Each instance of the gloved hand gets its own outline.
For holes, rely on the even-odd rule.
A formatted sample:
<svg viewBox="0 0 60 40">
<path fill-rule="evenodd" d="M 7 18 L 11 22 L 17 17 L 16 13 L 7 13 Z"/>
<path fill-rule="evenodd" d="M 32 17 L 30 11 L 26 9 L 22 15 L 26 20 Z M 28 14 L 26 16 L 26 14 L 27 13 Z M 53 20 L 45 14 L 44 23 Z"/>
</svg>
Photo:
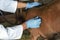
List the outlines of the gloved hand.
<svg viewBox="0 0 60 40">
<path fill-rule="evenodd" d="M 31 19 L 26 22 L 27 28 L 39 28 L 41 23 L 41 19 L 38 17 L 34 17 L 36 18 Z"/>
<path fill-rule="evenodd" d="M 43 4 L 36 2 L 32 2 L 34 3 L 27 3 L 26 8 L 26 9 L 35 7 L 36 6 L 42 5 Z"/>
</svg>

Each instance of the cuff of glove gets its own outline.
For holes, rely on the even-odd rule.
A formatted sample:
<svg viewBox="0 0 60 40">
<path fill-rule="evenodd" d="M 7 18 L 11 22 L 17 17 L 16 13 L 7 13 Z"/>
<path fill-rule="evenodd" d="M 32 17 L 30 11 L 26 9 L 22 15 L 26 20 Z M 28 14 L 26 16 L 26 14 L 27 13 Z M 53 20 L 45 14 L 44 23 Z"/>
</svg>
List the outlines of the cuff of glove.
<svg viewBox="0 0 60 40">
<path fill-rule="evenodd" d="M 30 3 L 27 3 L 26 8 L 25 9 L 31 8 L 30 7 Z"/>
<path fill-rule="evenodd" d="M 31 23 L 27 22 L 26 23 L 27 28 L 30 28 L 30 24 Z"/>
</svg>

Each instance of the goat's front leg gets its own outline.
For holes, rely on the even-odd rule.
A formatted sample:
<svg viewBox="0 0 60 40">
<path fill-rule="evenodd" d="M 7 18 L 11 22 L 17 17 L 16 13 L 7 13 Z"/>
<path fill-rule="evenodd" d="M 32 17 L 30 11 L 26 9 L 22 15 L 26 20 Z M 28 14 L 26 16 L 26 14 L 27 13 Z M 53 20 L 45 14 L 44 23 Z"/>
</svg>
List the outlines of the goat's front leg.
<svg viewBox="0 0 60 40">
<path fill-rule="evenodd" d="M 39 28 L 35 29 L 31 29 L 29 30 L 31 34 L 30 37 L 31 35 L 31 40 L 37 40 L 37 39 L 40 35 L 44 37 L 46 37 L 40 30 Z"/>
</svg>

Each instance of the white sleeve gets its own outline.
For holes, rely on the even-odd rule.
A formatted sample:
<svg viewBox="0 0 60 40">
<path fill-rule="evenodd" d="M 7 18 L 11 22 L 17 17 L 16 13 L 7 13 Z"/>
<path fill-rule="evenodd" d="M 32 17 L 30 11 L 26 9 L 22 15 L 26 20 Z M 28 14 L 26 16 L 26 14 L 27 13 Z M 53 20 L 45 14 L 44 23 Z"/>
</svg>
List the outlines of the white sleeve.
<svg viewBox="0 0 60 40">
<path fill-rule="evenodd" d="M 0 10 L 8 12 L 15 13 L 17 8 L 17 1 L 9 0 L 0 0 Z"/>
<path fill-rule="evenodd" d="M 4 26 L 0 24 L 0 39 L 8 39 L 9 38 L 7 32 L 7 31 L 4 27 Z"/>
<path fill-rule="evenodd" d="M 0 25 L 0 39 L 21 39 L 21 37 L 23 33 L 23 26 L 21 25 L 17 25 L 17 26 L 4 28 L 4 26 L 2 25 Z"/>
<path fill-rule="evenodd" d="M 7 29 L 8 35 L 10 39 L 21 39 L 21 37 L 23 33 L 23 26 L 22 25 L 18 25 L 18 26 L 11 27 L 7 27 Z"/>
</svg>

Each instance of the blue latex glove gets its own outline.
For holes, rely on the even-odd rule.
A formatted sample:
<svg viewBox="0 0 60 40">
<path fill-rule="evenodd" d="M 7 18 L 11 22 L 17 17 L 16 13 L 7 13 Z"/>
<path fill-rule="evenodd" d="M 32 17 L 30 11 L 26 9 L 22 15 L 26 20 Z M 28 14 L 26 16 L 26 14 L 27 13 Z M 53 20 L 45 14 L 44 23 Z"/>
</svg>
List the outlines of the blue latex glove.
<svg viewBox="0 0 60 40">
<path fill-rule="evenodd" d="M 31 19 L 26 22 L 27 28 L 39 28 L 41 23 L 41 19 L 37 17 L 36 17 L 32 19 Z"/>
<path fill-rule="evenodd" d="M 27 3 L 26 8 L 26 9 L 35 7 L 36 6 L 42 5 L 43 4 L 36 2 L 32 2 L 34 3 Z"/>
</svg>

